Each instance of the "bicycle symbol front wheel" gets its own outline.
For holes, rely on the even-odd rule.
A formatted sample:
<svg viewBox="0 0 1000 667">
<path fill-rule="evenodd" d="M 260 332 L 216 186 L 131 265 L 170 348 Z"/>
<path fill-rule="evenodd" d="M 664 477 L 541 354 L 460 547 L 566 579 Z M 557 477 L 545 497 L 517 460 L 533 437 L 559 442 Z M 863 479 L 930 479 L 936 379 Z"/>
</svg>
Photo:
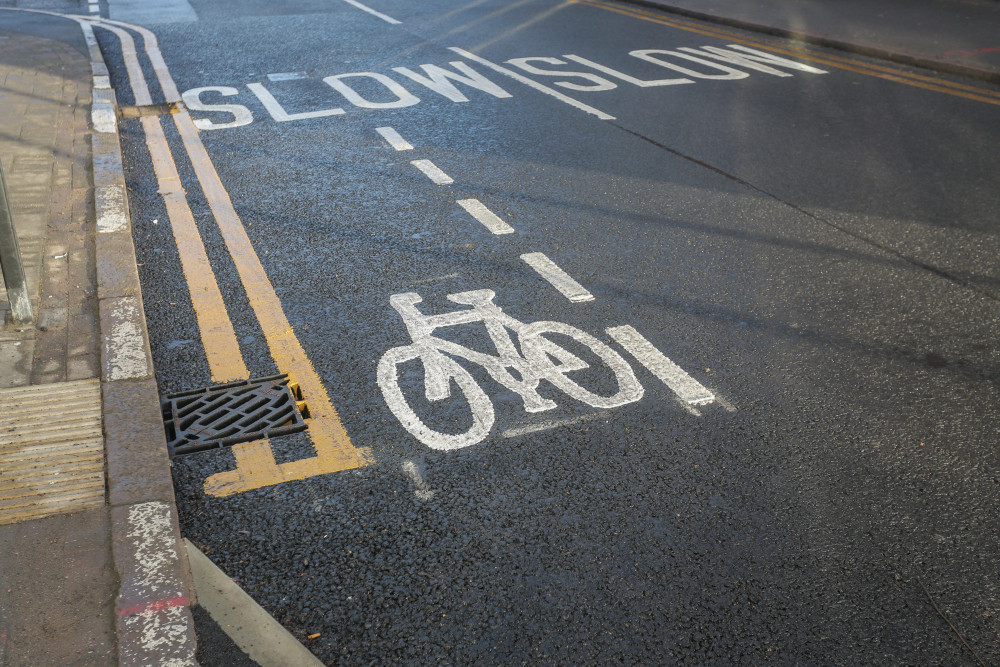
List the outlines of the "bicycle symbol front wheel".
<svg viewBox="0 0 1000 667">
<path fill-rule="evenodd" d="M 549 321 L 539 321 L 526 326 L 519 336 L 524 355 L 541 376 L 570 396 L 597 408 L 612 408 L 638 401 L 644 394 L 644 389 L 634 374 L 630 365 L 615 351 L 592 335 L 565 323 Z M 569 337 L 586 347 L 604 363 L 614 374 L 619 389 L 609 396 L 594 393 L 568 377 L 568 373 L 588 368 L 588 364 L 543 335 L 558 334 Z"/>
<path fill-rule="evenodd" d="M 456 362 L 440 352 L 414 345 L 392 348 L 383 355 L 378 365 L 377 380 L 387 405 L 406 430 L 428 447 L 440 450 L 454 450 L 479 443 L 488 435 L 495 421 L 495 414 L 490 399 L 469 372 Z M 424 382 L 428 400 L 435 401 L 449 397 L 451 392 L 451 380 L 454 380 L 471 409 L 473 422 L 468 431 L 455 434 L 439 432 L 428 427 L 414 411 L 405 397 L 399 385 L 398 366 L 418 358 L 424 364 Z"/>
</svg>

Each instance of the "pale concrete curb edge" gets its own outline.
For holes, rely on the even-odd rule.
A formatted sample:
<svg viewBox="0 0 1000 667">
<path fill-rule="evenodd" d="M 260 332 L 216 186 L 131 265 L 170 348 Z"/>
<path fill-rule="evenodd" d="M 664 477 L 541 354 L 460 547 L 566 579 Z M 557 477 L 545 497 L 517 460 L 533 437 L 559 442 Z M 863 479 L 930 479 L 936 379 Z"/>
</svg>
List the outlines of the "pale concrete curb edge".
<svg viewBox="0 0 1000 667">
<path fill-rule="evenodd" d="M 991 83 L 1000 83 L 1000 72 L 951 62 L 901 50 L 891 50 L 871 45 L 843 40 L 799 30 L 783 28 L 699 11 L 673 5 L 664 0 L 614 0 L 619 3 L 641 6 L 700 20 L 742 29 L 781 37 L 856 54 L 966 77 Z"/>
<path fill-rule="evenodd" d="M 187 554 L 182 542 L 142 300 L 117 127 L 117 104 L 106 66 L 92 27 L 82 19 L 74 19 L 80 24 L 90 52 L 93 75 L 92 148 L 96 221 L 96 256 L 101 347 L 101 378 L 107 465 L 108 502 L 111 508 L 111 536 L 114 561 L 120 584 L 115 607 L 119 666 L 149 665 L 197 666 L 193 618 L 190 609 L 197 601 Z"/>
</svg>

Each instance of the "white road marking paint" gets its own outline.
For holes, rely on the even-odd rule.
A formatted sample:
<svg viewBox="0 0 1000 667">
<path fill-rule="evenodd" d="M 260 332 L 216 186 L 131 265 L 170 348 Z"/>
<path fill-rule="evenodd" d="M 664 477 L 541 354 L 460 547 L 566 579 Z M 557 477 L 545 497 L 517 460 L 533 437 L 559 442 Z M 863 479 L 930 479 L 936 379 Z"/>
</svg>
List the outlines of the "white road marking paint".
<svg viewBox="0 0 1000 667">
<path fill-rule="evenodd" d="M 413 146 L 408 142 L 392 127 L 379 127 L 375 130 L 389 143 L 391 147 L 398 151 L 412 150 Z"/>
<path fill-rule="evenodd" d="M 584 302 L 594 300 L 594 296 L 571 277 L 543 253 L 537 252 L 523 254 L 519 257 L 572 302 Z"/>
<path fill-rule="evenodd" d="M 343 0 L 351 5 L 383 20 L 388 23 L 396 25 L 401 24 L 401 22 L 383 13 L 379 12 L 364 5 L 356 0 Z"/>
<path fill-rule="evenodd" d="M 187 638 L 191 632 L 190 617 L 187 607 L 190 601 L 180 579 L 178 571 L 180 566 L 174 527 L 174 518 L 170 506 L 163 502 L 148 502 L 129 506 L 126 518 L 127 526 L 125 538 L 130 548 L 116 549 L 116 557 L 128 560 L 119 564 L 118 571 L 125 573 L 121 587 L 145 601 L 134 608 L 119 610 L 119 623 L 139 637 L 136 656 L 127 651 L 120 656 L 120 663 L 124 665 L 140 664 L 152 656 L 157 656 L 158 664 L 174 667 L 188 667 L 197 665 Z"/>
<path fill-rule="evenodd" d="M 323 117 L 345 114 L 344 110 L 340 108 L 335 108 L 290 114 L 286 112 L 276 99 L 262 84 L 256 83 L 249 83 L 247 86 L 261 102 L 265 108 L 275 121 L 282 122 Z"/>
<path fill-rule="evenodd" d="M 506 63 L 513 65 L 530 74 L 546 76 L 557 76 L 578 78 L 592 82 L 588 85 L 574 83 L 567 81 L 557 81 L 553 84 L 567 89 L 579 91 L 602 91 L 616 88 L 617 84 L 591 73 L 543 69 L 530 63 L 537 62 L 552 65 L 566 65 L 567 63 L 557 58 L 545 57 L 528 57 L 526 58 L 516 58 L 507 60 Z"/>
<path fill-rule="evenodd" d="M 409 92 L 403 86 L 384 74 L 373 72 L 355 72 L 324 77 L 324 82 L 342 94 L 346 99 L 359 108 L 374 109 L 391 109 L 412 106 L 419 103 L 420 99 Z M 385 102 L 373 102 L 363 97 L 346 83 L 342 80 L 349 78 L 361 78 L 359 77 L 369 78 L 379 82 L 397 97 L 395 101 Z"/>
<path fill-rule="evenodd" d="M 210 86 L 187 90 L 182 97 L 183 101 L 188 110 L 195 111 L 201 111 L 222 112 L 232 114 L 234 119 L 229 122 L 217 123 L 205 118 L 193 119 L 195 126 L 203 130 L 221 129 L 238 127 L 253 123 L 253 118 L 251 111 L 243 105 L 213 104 L 203 103 L 200 98 L 201 94 L 208 92 L 214 92 L 224 96 L 232 96 L 237 95 L 239 91 L 235 88 L 222 86 Z"/>
<path fill-rule="evenodd" d="M 273 73 L 267 74 L 267 78 L 271 81 L 275 82 L 306 79 L 310 78 L 306 72 L 300 72 Z"/>
<path fill-rule="evenodd" d="M 145 340 L 142 330 L 142 314 L 137 297 L 122 297 L 102 301 L 102 309 L 109 306 L 112 324 L 111 330 L 104 338 L 104 354 L 107 371 L 108 380 L 140 379 L 150 376 L 150 364 L 146 353 Z"/>
<path fill-rule="evenodd" d="M 125 231 L 128 227 L 128 219 L 126 213 L 125 193 L 123 186 L 103 186 L 95 188 L 95 211 L 97 219 L 97 233 L 107 233 Z"/>
<path fill-rule="evenodd" d="M 405 461 L 402 465 L 402 470 L 409 475 L 415 486 L 415 496 L 421 500 L 430 500 L 436 494 L 427 485 L 420 473 L 419 468 L 415 462 L 411 461 Z"/>
<path fill-rule="evenodd" d="M 633 327 L 627 325 L 609 328 L 605 331 L 652 373 L 677 394 L 680 399 L 689 405 L 705 405 L 715 401 L 715 395 L 702 385 L 657 349 L 637 331 Z"/>
<path fill-rule="evenodd" d="M 512 95 L 484 77 L 461 61 L 451 61 L 450 65 L 461 73 L 456 73 L 431 64 L 419 65 L 426 76 L 405 67 L 394 67 L 395 71 L 457 103 L 470 101 L 458 88 L 451 83 L 451 79 L 499 98 L 510 98 Z"/>
<path fill-rule="evenodd" d="M 439 185 L 453 184 L 454 180 L 429 160 L 423 159 L 411 161 L 411 165 L 417 168 L 435 183 Z"/>
<path fill-rule="evenodd" d="M 544 421 L 512 428 L 506 430 L 501 434 L 505 438 L 512 438 L 528 434 L 540 432 L 593 420 L 605 415 L 605 413 L 595 413 L 561 420 Z"/>
<path fill-rule="evenodd" d="M 457 47 L 449 47 L 450 50 L 468 59 L 481 64 L 518 81 L 543 93 L 551 96 L 563 102 L 597 117 L 603 120 L 614 120 L 615 117 L 572 98 L 554 89 L 539 83 L 516 72 Z"/>
<path fill-rule="evenodd" d="M 422 298 L 414 292 L 390 296 L 390 304 L 400 314 L 413 343 L 388 349 L 378 363 L 377 380 L 387 405 L 405 429 L 425 445 L 438 450 L 452 450 L 476 444 L 487 437 L 496 419 L 492 402 L 475 378 L 458 360 L 480 366 L 497 382 L 520 396 L 526 412 L 540 412 L 557 408 L 555 401 L 541 396 L 537 390 L 541 381 L 545 380 L 571 397 L 595 408 L 613 408 L 640 400 L 645 392 L 626 360 L 607 345 L 584 331 L 561 322 L 545 321 L 526 324 L 505 313 L 494 302 L 495 292 L 486 289 L 450 294 L 446 297 L 454 303 L 472 307 L 433 315 L 424 315 L 415 306 Z M 453 388 L 457 387 L 461 396 L 471 411 L 471 424 L 466 432 L 445 434 L 427 426 L 409 405 L 403 390 L 415 391 L 409 376 L 401 387 L 399 368 L 419 360 L 423 365 L 423 387 L 426 400 L 433 403 L 452 396 Z M 569 373 L 590 368 L 590 364 L 556 343 L 559 337 L 573 338 L 577 345 L 588 348 L 616 377 L 617 390 L 609 395 L 595 393 L 577 382 L 586 378 Z M 436 329 L 482 322 L 497 353 L 481 352 L 432 335 Z M 513 342 L 512 334 L 517 335 L 518 345 Z"/>
<path fill-rule="evenodd" d="M 631 51 L 629 55 L 698 79 L 721 80 L 736 80 L 750 77 L 749 73 L 687 54 L 671 51 L 652 49 Z M 685 67 L 656 56 L 672 56 L 701 64 L 718 71 L 723 74 L 708 74 Z"/>
<path fill-rule="evenodd" d="M 491 232 L 496 235 L 513 233 L 515 230 L 491 211 L 477 199 L 463 199 L 456 202 Z"/>
<path fill-rule="evenodd" d="M 585 58 L 571 54 L 567 54 L 563 56 L 569 60 L 580 63 L 613 77 L 640 87 L 651 87 L 672 85 L 689 84 L 696 83 L 693 80 L 684 78 L 649 80 L 641 80 L 624 73 L 602 65 Z"/>
<path fill-rule="evenodd" d="M 116 121 L 117 121 L 112 105 L 108 104 L 94 104 L 92 107 L 91 119 L 95 131 L 103 133 L 115 133 L 117 129 Z"/>
</svg>

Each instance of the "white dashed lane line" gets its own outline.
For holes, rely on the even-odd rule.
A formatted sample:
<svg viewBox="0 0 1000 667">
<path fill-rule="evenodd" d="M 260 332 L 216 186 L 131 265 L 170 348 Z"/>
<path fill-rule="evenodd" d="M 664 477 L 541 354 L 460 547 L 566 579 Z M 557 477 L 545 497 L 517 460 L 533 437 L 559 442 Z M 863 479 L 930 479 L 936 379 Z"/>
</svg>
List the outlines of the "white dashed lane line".
<svg viewBox="0 0 1000 667">
<path fill-rule="evenodd" d="M 557 265 L 543 253 L 537 252 L 523 254 L 519 257 L 567 298 L 572 302 L 594 301 L 594 296 Z"/>
<path fill-rule="evenodd" d="M 411 161 L 411 164 L 422 172 L 435 183 L 439 185 L 445 185 L 452 184 L 454 180 L 429 160 L 422 159 Z"/>
<path fill-rule="evenodd" d="M 375 129 L 389 144 L 393 148 L 397 151 L 413 150 L 413 146 L 407 141 L 392 127 L 379 127 Z"/>
<path fill-rule="evenodd" d="M 401 24 L 401 22 L 389 16 L 364 5 L 356 0 L 343 0 L 351 5 L 383 20 L 388 23 L 396 25 Z"/>
<path fill-rule="evenodd" d="M 461 206 L 471 215 L 495 235 L 514 233 L 514 229 L 486 207 L 479 199 L 470 199 L 458 200 L 457 203 Z"/>
</svg>

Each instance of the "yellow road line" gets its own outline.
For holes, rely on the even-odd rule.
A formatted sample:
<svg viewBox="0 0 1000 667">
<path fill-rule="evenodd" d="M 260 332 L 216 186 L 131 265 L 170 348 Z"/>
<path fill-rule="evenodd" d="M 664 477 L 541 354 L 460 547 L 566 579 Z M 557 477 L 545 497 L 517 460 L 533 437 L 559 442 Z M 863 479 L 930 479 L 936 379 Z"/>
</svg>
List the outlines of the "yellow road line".
<svg viewBox="0 0 1000 667">
<path fill-rule="evenodd" d="M 204 244 L 189 206 L 171 153 L 158 117 L 147 116 L 141 119 L 159 188 L 165 204 L 187 284 L 213 381 L 222 382 L 247 379 L 250 375 L 243 361 L 235 333 L 207 255 Z"/>
<path fill-rule="evenodd" d="M 799 46 L 780 47 L 770 43 L 747 38 L 740 34 L 721 29 L 709 28 L 675 19 L 667 19 L 643 10 L 611 6 L 591 0 L 566 0 L 573 3 L 585 5 L 674 28 L 768 50 L 841 69 L 896 82 L 924 89 L 1000 106 L 1000 93 L 986 89 L 879 65 L 833 55 L 818 55 Z"/>
<path fill-rule="evenodd" d="M 235 469 L 210 476 L 205 483 L 206 494 L 224 496 L 285 482 L 359 467 L 368 463 L 362 452 L 354 447 L 312 363 L 298 341 L 240 219 L 187 111 L 183 109 L 172 117 L 266 339 L 277 368 L 299 384 L 310 407 L 311 418 L 308 432 L 317 455 L 277 465 L 268 439 L 236 445 L 232 448 L 237 465 Z M 164 199 L 167 203 L 182 262 L 182 267 L 196 306 L 203 344 L 216 380 L 216 367 L 240 369 L 238 380 L 249 377 L 201 238 L 195 224 L 158 117 L 142 117 L 142 121 Z M 132 38 L 127 32 L 95 20 L 98 25 L 112 31 L 121 39 L 126 67 L 137 103 L 151 103 L 147 85 L 138 62 Z M 113 21 L 115 25 L 134 30 L 143 36 L 145 48 L 167 100 L 178 99 L 177 89 L 159 51 L 154 33 L 144 28 Z M 198 303 L 212 306 L 200 309 Z"/>
<path fill-rule="evenodd" d="M 270 448 L 261 443 L 243 444 L 237 452 L 238 469 L 215 475 L 206 480 L 205 491 L 212 495 L 227 495 L 277 483 L 360 467 L 367 462 L 352 444 L 318 374 L 296 337 L 245 229 L 188 113 L 184 110 L 172 116 L 194 169 L 261 327 L 277 367 L 300 386 L 309 405 L 312 416 L 309 432 L 317 456 L 276 465 Z M 239 463 L 245 463 L 245 468 L 240 471 Z"/>
</svg>

